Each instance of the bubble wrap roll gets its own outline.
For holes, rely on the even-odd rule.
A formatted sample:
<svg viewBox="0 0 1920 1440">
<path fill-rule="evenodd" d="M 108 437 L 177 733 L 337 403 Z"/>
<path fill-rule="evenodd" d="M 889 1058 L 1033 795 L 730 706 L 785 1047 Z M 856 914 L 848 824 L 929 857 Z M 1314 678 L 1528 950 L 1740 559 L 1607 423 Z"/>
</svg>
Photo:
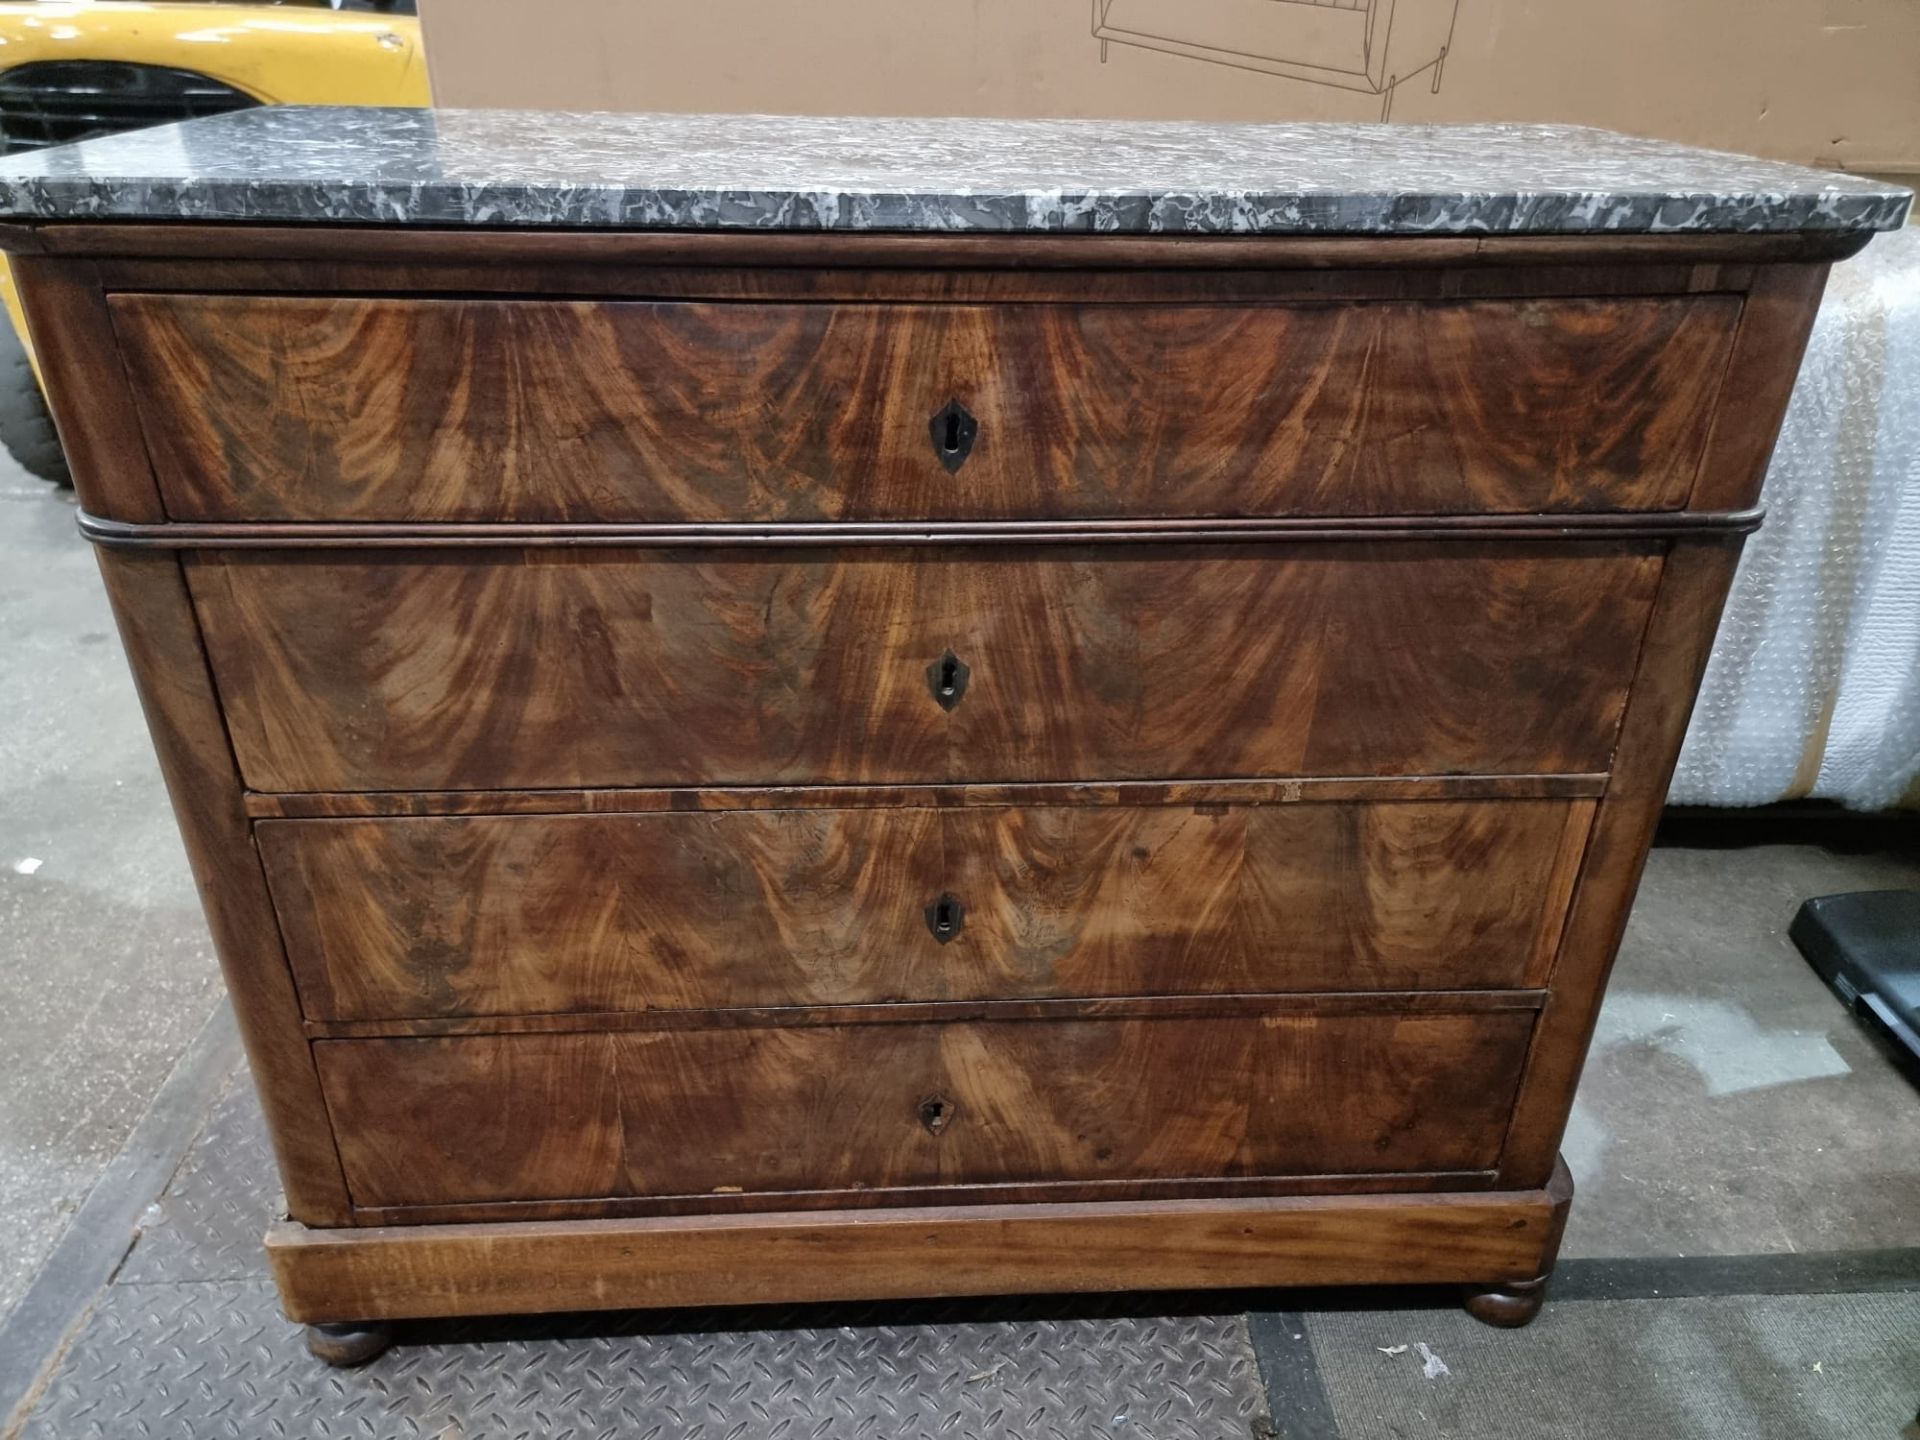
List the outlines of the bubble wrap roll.
<svg viewBox="0 0 1920 1440">
<path fill-rule="evenodd" d="M 1805 797 L 1837 800 L 1857 809 L 1880 809 L 1902 802 L 1920 775 L 1920 227 L 1877 237 L 1860 256 L 1835 266 L 1766 481 L 1767 523 L 1746 547 L 1673 782 L 1670 803 L 1744 806 Z"/>
</svg>

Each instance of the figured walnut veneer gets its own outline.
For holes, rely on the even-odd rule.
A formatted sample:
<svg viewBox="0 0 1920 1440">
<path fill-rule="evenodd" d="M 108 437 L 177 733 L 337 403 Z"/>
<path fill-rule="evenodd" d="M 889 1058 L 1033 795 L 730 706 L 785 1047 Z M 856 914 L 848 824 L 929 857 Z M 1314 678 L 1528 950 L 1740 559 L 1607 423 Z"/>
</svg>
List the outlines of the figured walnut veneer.
<svg viewBox="0 0 1920 1440">
<path fill-rule="evenodd" d="M 1741 308 L 1732 296 L 1295 305 L 1055 305 L 702 304 L 131 295 L 110 302 L 168 512 L 174 519 L 783 521 L 1475 513 L 1675 509 L 1686 501 Z M 957 398 L 981 427 L 962 473 L 948 472 L 926 439 L 929 418 Z"/>
<path fill-rule="evenodd" d="M 888 1023 L 321 1041 L 315 1046 L 354 1201 L 370 1207 L 748 1192 L 897 1190 L 1012 1183 L 1059 1186 L 1098 1180 L 1202 1180 L 1353 1172 L 1487 1170 L 1495 1165 L 1533 1020 L 1526 1010 L 1474 1014 L 1115 1016 L 1081 1019 Z"/>
<path fill-rule="evenodd" d="M 350 555 L 196 551 L 187 568 L 242 774 L 265 791 L 508 789 L 657 784 L 898 783 L 1593 771 L 1607 767 L 1661 566 L 1651 544 L 1477 547 L 1399 541 L 1378 547 L 1039 549 L 864 548 L 854 552 L 626 551 Z M 950 651 L 971 670 L 965 701 L 949 711 L 930 701 L 927 668 Z"/>
<path fill-rule="evenodd" d="M 697 813 L 263 821 L 255 829 L 308 1017 L 318 1021 L 1190 993 L 1517 988 L 1545 983 L 1593 808 L 1591 801 L 1305 803 L 1301 804 L 906 806 Z M 956 902 L 951 936 L 936 934 L 926 912 L 943 895 Z"/>
<path fill-rule="evenodd" d="M 1570 1196 L 1555 1155 L 1605 982 L 1826 269 L 1857 237 L 1236 238 L 642 235 L 67 224 L 10 234 L 41 361 L 251 1056 L 289 1200 L 269 1247 L 290 1315 L 312 1321 L 611 1306 L 1186 1285 L 1450 1280 L 1537 1299 Z"/>
</svg>

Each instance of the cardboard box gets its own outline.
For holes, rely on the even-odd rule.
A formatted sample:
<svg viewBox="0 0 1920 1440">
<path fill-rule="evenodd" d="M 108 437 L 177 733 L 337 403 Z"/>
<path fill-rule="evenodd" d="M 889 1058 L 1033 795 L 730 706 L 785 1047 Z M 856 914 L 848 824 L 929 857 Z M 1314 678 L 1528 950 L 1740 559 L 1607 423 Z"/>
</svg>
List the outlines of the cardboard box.
<svg viewBox="0 0 1920 1440">
<path fill-rule="evenodd" d="M 1920 0 L 969 0 L 818 0 L 806 6 L 750 0 L 420 0 L 435 98 L 442 105 L 689 111 L 1223 119 L 1526 120 L 1582 123 L 1843 169 L 1890 174 L 1920 173 Z"/>
</svg>

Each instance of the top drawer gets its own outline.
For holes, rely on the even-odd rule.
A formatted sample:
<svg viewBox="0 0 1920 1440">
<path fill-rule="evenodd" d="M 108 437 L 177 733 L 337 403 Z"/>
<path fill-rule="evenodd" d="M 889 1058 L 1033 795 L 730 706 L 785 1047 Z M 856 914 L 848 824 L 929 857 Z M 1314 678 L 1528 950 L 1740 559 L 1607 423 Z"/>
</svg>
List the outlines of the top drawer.
<svg viewBox="0 0 1920 1440">
<path fill-rule="evenodd" d="M 1703 448 L 1741 302 L 1725 296 L 1289 305 L 921 305 L 430 300 L 119 294 L 110 303 L 166 509 L 175 520 L 658 522 L 1147 518 L 1657 510 L 1683 507 Z"/>
</svg>

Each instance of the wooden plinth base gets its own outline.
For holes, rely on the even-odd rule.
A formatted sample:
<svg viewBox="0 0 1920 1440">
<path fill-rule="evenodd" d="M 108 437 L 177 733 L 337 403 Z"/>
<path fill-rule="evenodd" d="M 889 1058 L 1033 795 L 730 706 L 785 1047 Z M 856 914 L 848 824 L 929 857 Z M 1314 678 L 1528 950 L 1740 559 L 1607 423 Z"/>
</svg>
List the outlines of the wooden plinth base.
<svg viewBox="0 0 1920 1440">
<path fill-rule="evenodd" d="M 1572 1190 L 1563 1166 L 1540 1190 L 1418 1195 L 1012 1205 L 316 1230 L 286 1221 L 269 1230 L 266 1246 L 289 1319 L 311 1324 L 488 1314 L 1000 1294 L 1348 1284 L 1454 1284 L 1495 1288 L 1533 1280 L 1551 1268 Z"/>
</svg>

